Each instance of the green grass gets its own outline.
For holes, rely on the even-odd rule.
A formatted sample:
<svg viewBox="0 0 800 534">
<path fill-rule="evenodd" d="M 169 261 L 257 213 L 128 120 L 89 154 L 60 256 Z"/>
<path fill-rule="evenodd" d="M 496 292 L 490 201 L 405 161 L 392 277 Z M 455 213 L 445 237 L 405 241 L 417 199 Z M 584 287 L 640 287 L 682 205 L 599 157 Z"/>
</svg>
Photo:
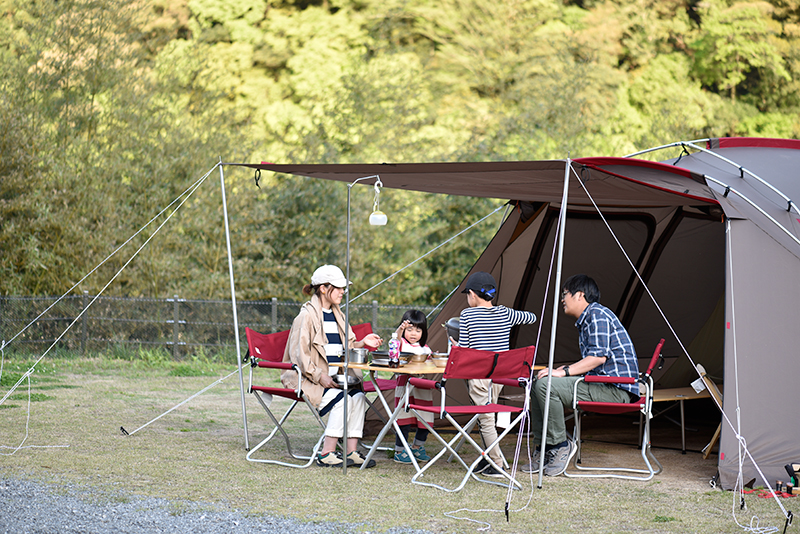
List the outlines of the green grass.
<svg viewBox="0 0 800 534">
<path fill-rule="evenodd" d="M 659 523 L 665 523 L 673 521 L 676 521 L 676 518 L 672 517 L 662 516 L 656 515 L 653 521 Z"/>
<path fill-rule="evenodd" d="M 508 523 L 504 514 L 506 490 L 472 481 L 460 492 L 452 494 L 410 484 L 411 468 L 396 465 L 385 454 L 378 456 L 378 467 L 364 471 L 311 468 L 301 470 L 247 462 L 237 374 L 177 408 L 180 403 L 233 370 L 233 366 L 207 356 L 196 364 L 207 373 L 197 376 L 180 371 L 187 363 L 152 357 L 138 363 L 106 354 L 91 358 L 51 359 L 31 376 L 31 390 L 38 402 L 31 403 L 28 423 L 27 383 L 13 394 L 26 400 L 0 405 L 0 446 L 15 447 L 25 439 L 26 447 L 9 456 L 0 456 L 0 477 L 28 478 L 51 484 L 84 486 L 99 498 L 115 501 L 139 495 L 168 498 L 176 516 L 189 509 L 186 503 L 197 502 L 254 516 L 262 514 L 290 516 L 303 521 L 333 521 L 363 525 L 363 531 L 380 532 L 397 526 L 437 532 L 476 532 L 476 524 L 447 517 L 445 512 L 463 509 L 486 510 L 456 514 L 491 523 L 494 534 L 527 531 L 574 532 L 742 532 L 731 516 L 733 493 L 710 489 L 707 483 L 716 465 L 697 454 L 682 456 L 679 451 L 655 451 L 666 471 L 650 482 L 548 478 L 538 490 L 536 477 L 519 476 L 525 489 L 513 493 Z M 755 514 L 762 525 L 783 526 L 783 519 L 774 501 L 746 495 L 747 511 L 736 511 L 739 522 L 746 525 Z M 319 434 L 317 425 L 300 406 L 295 424 L 288 426 L 299 450 L 309 450 Z M 271 426 L 254 397 L 246 395 L 250 447 L 261 441 Z M 5 360 L 2 395 L 29 368 L 31 360 Z M 454 484 L 462 477 L 457 464 L 436 465 L 427 479 Z M 585 445 L 586 454 L 636 454 L 635 450 L 594 443 Z M 254 454 L 257 458 L 287 459 L 281 442 Z M 502 449 L 510 456 L 514 440 L 505 441 Z M 439 448 L 432 437 L 426 447 L 433 453 Z M 274 400 L 275 407 L 287 407 L 281 398 Z M 121 426 L 133 435 L 122 436 Z"/>
</svg>

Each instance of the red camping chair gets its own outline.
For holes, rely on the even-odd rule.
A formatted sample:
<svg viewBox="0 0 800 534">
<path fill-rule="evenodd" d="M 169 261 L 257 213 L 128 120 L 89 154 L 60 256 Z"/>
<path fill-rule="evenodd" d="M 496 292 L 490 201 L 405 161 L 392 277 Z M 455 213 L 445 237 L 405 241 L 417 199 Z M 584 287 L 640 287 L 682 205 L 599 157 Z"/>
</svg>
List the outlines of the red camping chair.
<svg viewBox="0 0 800 534">
<path fill-rule="evenodd" d="M 253 369 L 262 368 L 279 370 L 294 369 L 298 372 L 298 385 L 303 381 L 300 372 L 292 363 L 282 361 L 290 330 L 264 335 L 249 328 L 245 328 L 248 345 L 248 353 L 246 357 L 250 359 L 251 365 L 248 391 L 253 393 L 275 426 L 266 438 L 248 452 L 247 458 L 249 461 L 303 468 L 313 463 L 324 436 L 322 436 L 314 448 L 311 456 L 296 455 L 292 450 L 290 439 L 284 428 L 285 423 L 298 403 L 302 400 L 309 408 L 323 430 L 325 426 L 318 411 L 305 399 L 299 386 L 297 390 L 278 387 L 257 386 L 253 384 Z M 255 452 L 263 448 L 279 431 L 283 437 L 291 458 L 308 462 L 303 464 L 290 463 L 273 460 L 258 459 L 251 457 Z M 275 395 L 293 401 L 279 421 L 269 408 Z M 362 339 L 373 330 L 369 323 L 352 326 L 357 339 Z M 394 389 L 396 380 L 378 380 L 381 390 Z M 364 382 L 364 393 L 375 392 L 375 386 L 369 382 Z M 382 415 L 367 398 L 368 405 L 383 419 Z"/>
<path fill-rule="evenodd" d="M 312 464 L 323 441 L 325 426 L 317 409 L 304 397 L 301 388 L 303 377 L 298 367 L 290 362 L 282 362 L 289 335 L 289 330 L 271 334 L 262 334 L 249 328 L 245 329 L 248 345 L 248 355 L 251 364 L 248 391 L 254 395 L 275 426 L 267 437 L 248 452 L 247 461 L 280 465 L 289 467 L 304 468 Z M 295 407 L 301 400 L 305 403 L 323 431 L 310 456 L 298 455 L 293 452 L 290 440 L 284 426 Z M 298 372 L 298 386 L 297 390 L 282 387 L 258 386 L 253 383 L 254 372 L 255 368 L 279 370 L 277 371 L 292 370 Z M 257 458 L 253 458 L 253 454 L 260 450 L 274 437 L 278 431 L 283 436 L 289 455 L 296 460 L 305 461 L 301 464 Z M 291 404 L 279 421 L 270 409 L 275 396 L 290 400 Z"/>
<path fill-rule="evenodd" d="M 568 477 L 591 477 L 596 478 L 607 477 L 637 480 L 649 480 L 662 471 L 662 466 L 652 454 L 650 445 L 650 421 L 652 417 L 653 389 L 652 371 L 659 359 L 663 360 L 661 353 L 665 340 L 661 339 L 656 347 L 647 370 L 639 378 L 627 377 L 614 377 L 590 375 L 582 377 L 582 381 L 589 383 L 629 384 L 638 383 L 640 388 L 640 398 L 634 402 L 624 403 L 577 401 L 577 386 L 581 381 L 576 382 L 574 391 L 573 404 L 575 415 L 575 426 L 573 442 L 576 451 L 573 463 L 578 473 L 563 473 Z M 588 412 L 614 415 L 641 412 L 640 420 L 643 430 L 641 442 L 641 454 L 647 469 L 611 467 L 588 467 L 580 466 L 581 460 L 581 416 Z M 657 470 L 652 467 L 651 459 L 657 466 Z M 596 471 L 593 473 L 580 473 L 580 471 Z"/>
<path fill-rule="evenodd" d="M 487 453 L 518 425 L 524 415 L 521 407 L 497 404 L 476 405 L 447 405 L 446 383 L 451 379 L 472 379 L 513 380 L 524 386 L 531 374 L 535 350 L 532 346 L 501 352 L 486 351 L 457 347 L 452 348 L 442 379 L 438 382 L 421 378 L 410 378 L 409 383 L 416 388 L 441 389 L 441 406 L 426 406 L 415 404 L 408 404 L 408 408 L 417 415 L 421 412 L 433 413 L 446 420 L 456 429 L 456 435 L 448 442 L 430 425 L 423 420 L 424 424 L 443 446 L 442 450 L 414 475 L 412 483 L 434 487 L 449 492 L 454 492 L 462 489 L 470 477 L 478 481 L 507 487 L 512 483 L 519 488 L 518 483 L 493 462 Z M 496 414 L 505 412 L 516 416 L 495 441 L 484 448 L 471 437 L 468 430 L 481 414 Z M 419 480 L 432 466 L 448 452 L 466 469 L 466 474 L 457 487 L 449 488 L 440 485 Z M 503 472 L 507 480 L 502 482 L 480 478 L 473 471 L 481 459 L 486 459 L 494 468 Z M 453 446 L 461 439 L 470 444 L 480 455 L 468 465 Z M 464 415 L 472 416 L 469 423 L 463 426 L 459 425 L 455 417 Z"/>
</svg>

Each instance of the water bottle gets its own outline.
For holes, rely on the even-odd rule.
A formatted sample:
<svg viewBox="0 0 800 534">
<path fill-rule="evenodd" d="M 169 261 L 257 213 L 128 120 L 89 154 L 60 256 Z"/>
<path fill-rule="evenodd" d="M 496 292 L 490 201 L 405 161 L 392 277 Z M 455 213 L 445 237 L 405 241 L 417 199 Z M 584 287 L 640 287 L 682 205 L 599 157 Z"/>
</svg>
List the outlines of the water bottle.
<svg viewBox="0 0 800 534">
<path fill-rule="evenodd" d="M 390 340 L 388 345 L 389 349 L 389 367 L 395 368 L 399 367 L 400 348 L 401 344 L 396 332 L 393 332 Z"/>
</svg>

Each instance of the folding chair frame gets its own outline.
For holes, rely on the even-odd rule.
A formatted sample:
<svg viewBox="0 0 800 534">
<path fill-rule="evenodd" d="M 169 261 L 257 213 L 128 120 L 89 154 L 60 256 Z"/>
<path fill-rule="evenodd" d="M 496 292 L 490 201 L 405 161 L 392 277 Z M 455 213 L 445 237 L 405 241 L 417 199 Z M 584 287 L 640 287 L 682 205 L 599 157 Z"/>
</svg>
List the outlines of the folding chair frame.
<svg viewBox="0 0 800 534">
<path fill-rule="evenodd" d="M 444 447 L 412 477 L 412 483 L 432 487 L 449 492 L 458 492 L 465 486 L 470 477 L 480 482 L 506 487 L 513 483 L 515 489 L 521 488 L 520 484 L 515 480 L 490 458 L 486 452 L 499 443 L 523 418 L 522 408 L 500 405 L 495 406 L 504 406 L 505 409 L 494 412 L 499 413 L 503 411 L 518 414 L 509 427 L 499 434 L 497 439 L 484 449 L 471 436 L 467 428 L 471 428 L 476 423 L 479 415 L 486 412 L 481 411 L 477 413 L 458 410 L 458 408 L 451 408 L 449 412 L 443 412 L 442 418 L 446 419 L 457 431 L 457 435 L 448 442 L 425 421 L 422 422 Z M 448 488 L 434 483 L 424 482 L 419 480 L 431 466 L 447 452 L 451 453 L 467 471 L 459 485 L 453 488 Z M 503 482 L 481 478 L 473 471 L 481 459 L 485 459 L 491 466 L 500 471 L 508 482 Z M 478 458 L 468 465 L 461 457 L 453 445 L 462 437 L 479 452 Z M 457 415 L 474 414 L 469 423 L 463 427 L 452 417 L 451 413 Z"/>
<path fill-rule="evenodd" d="M 524 393 L 527 380 L 523 382 L 517 380 L 499 379 L 497 380 L 493 380 L 494 383 L 509 387 L 522 388 Z M 471 433 L 473 428 L 478 422 L 477 418 L 473 418 L 464 428 L 466 433 Z M 462 437 L 455 447 L 455 451 L 460 450 L 466 440 Z M 500 452 L 504 462 L 504 469 L 508 469 L 508 462 L 501 450 Z M 452 453 L 446 460 L 448 463 L 452 461 L 454 456 Z"/>
<path fill-rule="evenodd" d="M 275 428 L 259 443 L 248 452 L 246 459 L 251 462 L 272 464 L 295 468 L 305 468 L 311 465 L 315 460 L 324 438 L 324 431 L 326 427 L 318 411 L 304 396 L 302 390 L 302 374 L 297 366 L 291 363 L 282 361 L 283 351 L 278 354 L 276 349 L 285 344 L 286 332 L 267 335 L 261 334 L 246 327 L 246 334 L 248 342 L 248 352 L 245 357 L 245 362 L 250 361 L 249 386 L 248 391 L 253 394 L 272 422 Z M 310 456 L 298 455 L 293 451 L 289 436 L 284 428 L 285 423 L 300 401 L 305 403 L 321 428 L 322 432 L 312 451 Z M 298 373 L 298 385 L 297 389 L 279 387 L 253 386 L 253 370 L 258 367 L 279 370 L 292 370 Z M 267 459 L 253 458 L 253 454 L 265 447 L 278 432 L 284 439 L 288 453 L 293 459 L 305 462 L 301 464 Z M 275 396 L 288 399 L 292 403 L 279 420 L 270 408 Z M 270 353 L 266 353 L 259 348 L 259 343 L 264 341 L 272 345 Z"/>
<path fill-rule="evenodd" d="M 637 401 L 629 403 L 591 402 L 577 400 L 577 389 L 581 381 L 576 381 L 573 396 L 573 409 L 575 413 L 575 427 L 573 441 L 575 452 L 572 462 L 578 473 L 564 472 L 564 476 L 578 478 L 582 477 L 595 478 L 616 478 L 647 481 L 663 470 L 662 466 L 652 453 L 650 439 L 650 421 L 652 417 L 653 389 L 652 371 L 658 361 L 663 359 L 661 352 L 665 340 L 661 339 L 656 348 L 646 372 L 637 379 L 590 375 L 582 377 L 584 383 L 636 383 L 640 385 L 640 397 Z M 640 422 L 643 428 L 641 439 L 641 455 L 645 465 L 645 469 L 614 467 L 589 467 L 581 466 L 581 417 L 586 412 L 617 414 L 641 412 Z M 641 393 L 642 387 L 645 393 Z M 653 464 L 658 468 L 654 469 Z"/>
<path fill-rule="evenodd" d="M 532 346 L 503 352 L 482 351 L 457 347 L 453 347 L 443 378 L 440 382 L 419 378 L 410 378 L 409 383 L 414 387 L 441 390 L 441 405 L 436 407 L 408 404 L 406 408 L 418 415 L 421 411 L 437 414 L 455 428 L 458 433 L 449 441 L 445 440 L 432 426 L 420 417 L 427 429 L 444 447 L 421 469 L 412 478 L 412 483 L 432 487 L 449 492 L 456 492 L 461 490 L 470 478 L 481 482 L 506 487 L 521 488 L 520 484 L 507 473 L 489 457 L 488 451 L 497 446 L 510 431 L 518 426 L 524 415 L 523 408 L 493 403 L 479 406 L 447 406 L 446 384 L 448 379 L 458 378 L 469 379 L 515 380 L 520 387 L 525 387 L 531 371 L 535 351 Z M 468 431 L 476 423 L 479 416 L 483 414 L 495 414 L 504 412 L 517 415 L 493 442 L 484 447 L 476 442 Z M 467 472 L 456 487 L 450 488 L 437 484 L 420 480 L 432 466 L 448 452 L 459 462 Z M 484 458 L 490 465 L 503 474 L 505 481 L 490 480 L 479 477 L 474 471 L 477 465 Z M 471 464 L 467 464 L 458 452 L 461 439 L 470 444 L 480 455 Z M 474 366 L 462 370 L 460 362 L 463 357 L 486 365 L 478 365 L 484 369 L 473 373 Z M 467 424 L 462 426 L 456 421 L 455 416 L 472 416 Z"/>
</svg>

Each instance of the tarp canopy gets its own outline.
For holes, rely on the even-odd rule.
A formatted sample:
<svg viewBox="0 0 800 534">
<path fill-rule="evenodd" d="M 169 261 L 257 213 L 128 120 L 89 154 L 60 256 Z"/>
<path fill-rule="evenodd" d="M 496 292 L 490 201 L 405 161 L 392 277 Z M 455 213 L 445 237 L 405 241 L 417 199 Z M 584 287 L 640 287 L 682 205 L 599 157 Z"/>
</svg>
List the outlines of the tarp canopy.
<svg viewBox="0 0 800 534">
<path fill-rule="evenodd" d="M 367 164 L 311 164 L 289 165 L 263 163 L 245 166 L 276 172 L 352 183 L 358 178 L 379 175 L 385 187 L 433 193 L 537 202 L 560 202 L 562 194 L 565 160 L 546 161 L 447 163 Z M 617 172 L 630 167 L 633 160 L 622 158 L 586 158 L 573 162 L 578 167 L 584 166 L 592 171 L 587 180 L 587 186 L 595 201 L 602 205 L 672 205 L 678 201 L 688 205 L 701 200 L 715 203 L 713 192 L 704 184 L 702 177 L 677 167 L 637 159 L 639 174 L 635 177 Z M 576 182 L 570 186 L 570 197 L 581 193 L 581 187 Z M 609 170 L 601 169 L 600 164 L 609 164 Z M 586 201 L 586 195 L 580 194 L 581 199 Z"/>
<path fill-rule="evenodd" d="M 685 387 L 699 376 L 691 362 L 702 363 L 712 378 L 723 383 L 725 415 L 718 462 L 723 487 L 732 488 L 738 474 L 739 434 L 771 485 L 785 475 L 784 464 L 800 461 L 800 427 L 796 421 L 795 383 L 800 374 L 800 326 L 796 317 L 800 291 L 800 217 L 789 199 L 800 198 L 800 142 L 791 140 L 735 138 L 709 140 L 702 146 L 686 144 L 699 151 L 662 163 L 630 158 L 583 158 L 571 161 L 563 267 L 564 276 L 585 272 L 596 279 L 602 292 L 601 301 L 616 312 L 630 333 L 641 358 L 646 359 L 661 336 L 667 339 L 664 352 L 669 364 L 655 377 L 658 387 Z M 544 363 L 550 347 L 549 331 L 555 287 L 548 283 L 567 160 L 548 161 L 451 163 L 304 165 L 251 164 L 246 166 L 270 171 L 348 182 L 378 174 L 385 187 L 445 194 L 507 199 L 516 207 L 471 270 L 491 271 L 500 284 L 496 303 L 536 312 L 544 326 L 542 339 L 536 344 L 538 325 L 520 327 L 512 332 L 512 347 L 537 344 L 537 362 Z M 555 336 L 555 362 L 566 363 L 580 358 L 574 325 L 561 314 Z M 433 324 L 458 316 L 467 303 L 456 291 Z M 434 350 L 446 349 L 445 330 L 432 328 L 429 343 Z M 744 481 L 758 476 L 749 458 L 743 466 Z M 655 304 L 631 267 L 629 259 L 654 297 Z"/>
</svg>

